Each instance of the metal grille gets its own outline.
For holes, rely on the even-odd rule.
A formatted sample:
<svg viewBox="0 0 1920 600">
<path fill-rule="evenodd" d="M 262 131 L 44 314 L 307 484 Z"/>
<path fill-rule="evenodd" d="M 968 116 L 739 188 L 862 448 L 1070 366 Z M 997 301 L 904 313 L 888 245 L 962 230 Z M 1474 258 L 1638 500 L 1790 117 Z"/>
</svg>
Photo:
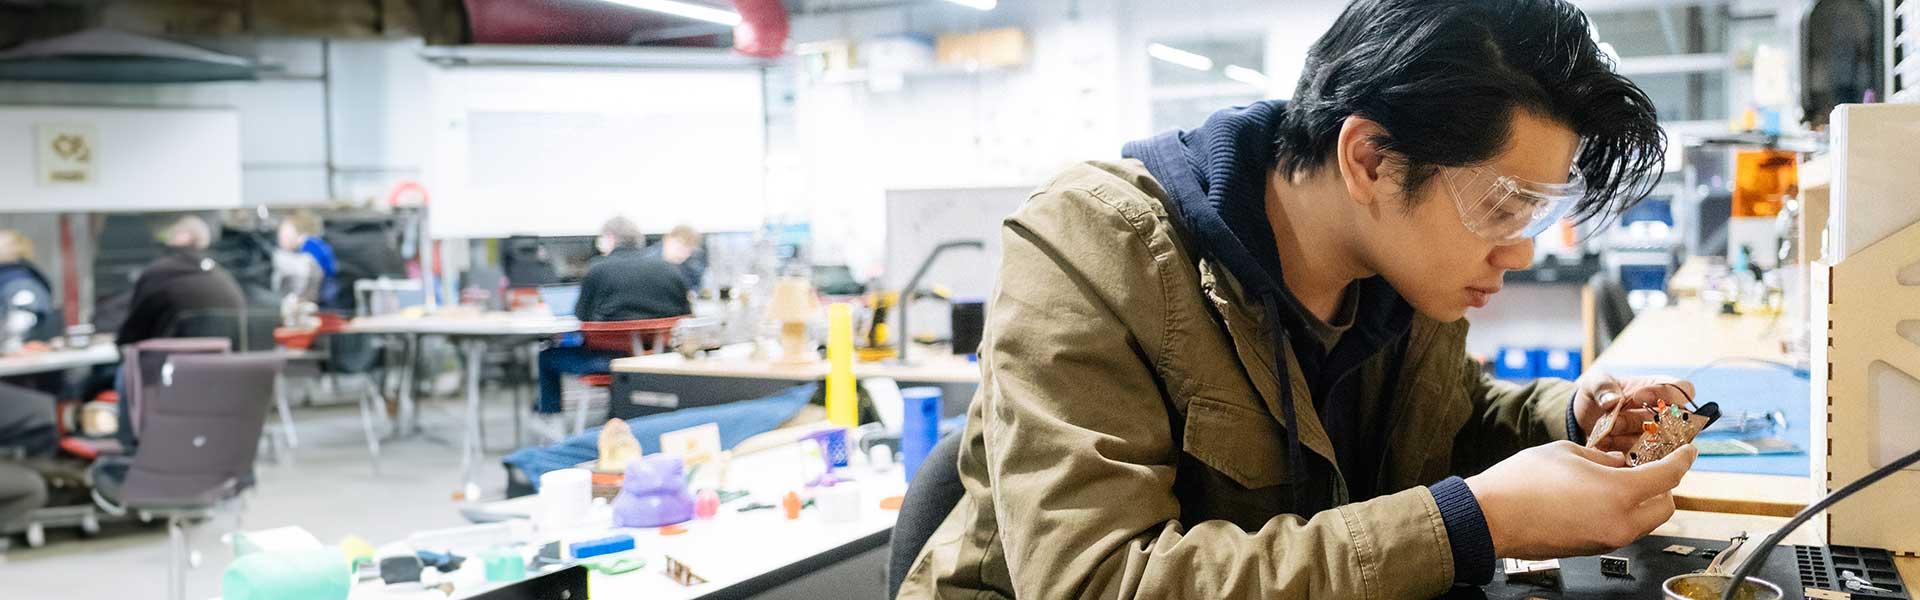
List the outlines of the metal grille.
<svg viewBox="0 0 1920 600">
<path fill-rule="evenodd" d="M 1888 63 L 1889 69 L 1887 78 L 1891 100 L 1899 102 L 1920 102 L 1920 30 L 1920 0 L 1888 0 L 1887 20 L 1889 47 Z"/>
</svg>

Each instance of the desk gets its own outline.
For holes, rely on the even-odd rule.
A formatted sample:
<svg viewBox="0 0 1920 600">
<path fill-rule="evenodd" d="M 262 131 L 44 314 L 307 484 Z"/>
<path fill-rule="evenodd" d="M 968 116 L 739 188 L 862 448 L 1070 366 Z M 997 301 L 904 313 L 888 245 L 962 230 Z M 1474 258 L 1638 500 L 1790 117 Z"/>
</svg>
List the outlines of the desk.
<svg viewBox="0 0 1920 600">
<path fill-rule="evenodd" d="M 0 377 L 7 377 L 64 370 L 113 363 L 121 360 L 118 348 L 108 340 L 100 340 L 85 348 L 75 349 L 57 349 L 38 352 L 23 352 L 0 357 Z"/>
<path fill-rule="evenodd" d="M 532 341 L 580 330 L 579 320 L 569 317 L 556 317 L 542 313 L 485 313 L 469 315 L 441 315 L 422 317 L 387 316 L 357 318 L 346 324 L 339 333 L 394 335 L 406 337 L 409 354 L 414 351 L 421 336 L 436 335 L 448 337 L 461 348 L 465 363 L 467 403 L 462 444 L 462 498 L 471 500 L 479 497 L 479 491 L 473 474 L 481 452 L 479 436 L 480 382 L 485 350 L 490 342 Z M 413 363 L 410 355 L 402 367 L 404 383 L 400 395 L 400 424 L 410 432 L 419 428 L 411 384 Z"/>
<path fill-rule="evenodd" d="M 736 345 L 719 350 L 704 358 L 689 359 L 675 353 L 617 359 L 611 364 L 615 379 L 611 397 L 625 402 L 610 402 L 615 416 L 630 418 L 688 407 L 711 405 L 765 396 L 797 383 L 824 380 L 830 368 L 826 361 L 797 364 L 752 359 L 750 345 Z M 963 411 L 980 379 L 979 365 L 962 357 L 921 348 L 913 365 L 855 362 L 853 369 L 856 379 L 891 378 L 905 385 L 935 385 L 943 388 L 946 412 L 950 415 Z"/>
<path fill-rule="evenodd" d="M 1716 315 L 1696 301 L 1684 301 L 1680 304 L 1643 311 L 1595 361 L 1594 368 L 1621 374 L 1647 370 L 1696 368 L 1720 359 L 1736 357 L 1783 361 L 1789 360 L 1778 340 L 1791 329 L 1789 322 L 1769 316 Z M 1676 505 L 1685 510 L 1766 516 L 1784 519 L 1812 501 L 1815 491 L 1808 477 L 1691 471 L 1675 491 Z M 1714 537 L 1689 533 L 1667 533 L 1695 537 Z"/>
<path fill-rule="evenodd" d="M 858 464 L 847 472 L 861 490 L 859 517 L 848 523 L 826 523 L 818 509 L 806 509 L 798 520 L 788 522 L 778 509 L 740 513 L 735 509 L 755 501 L 777 504 L 779 497 L 800 484 L 793 465 L 805 458 L 796 444 L 736 458 L 730 468 L 729 487 L 747 490 L 752 496 L 724 505 L 714 520 L 688 522 L 686 533 L 663 537 L 656 528 L 613 529 L 608 512 L 596 514 L 597 523 L 559 535 L 562 540 L 594 539 L 621 532 L 635 537 L 636 549 L 630 554 L 646 560 L 645 568 L 621 575 L 591 574 L 592 598 L 688 599 L 718 597 L 744 597 L 764 592 L 816 572 L 874 597 L 884 595 L 884 581 L 873 564 L 856 569 L 832 569 L 849 559 L 885 549 L 898 511 L 879 509 L 880 499 L 904 493 L 905 483 L 898 467 L 884 473 L 875 473 Z M 459 598 L 484 590 L 484 567 L 475 559 L 451 576 Z M 680 561 L 709 582 L 691 587 L 680 586 L 661 574 L 667 555 Z M 484 504 L 485 511 L 497 515 L 529 515 L 538 504 L 535 496 Z M 378 581 L 355 590 L 354 598 L 375 597 Z M 825 595 L 809 594 L 815 597 L 838 597 L 844 594 Z"/>
<path fill-rule="evenodd" d="M 1718 359 L 1736 357 L 1783 361 L 1790 360 L 1781 348 L 1780 339 L 1791 332 L 1791 323 L 1782 318 L 1753 315 L 1717 315 L 1696 301 L 1688 301 L 1672 306 L 1656 308 L 1641 312 L 1633 320 L 1594 361 L 1594 368 L 1611 371 L 1628 366 L 1681 368 L 1698 367 Z"/>
</svg>

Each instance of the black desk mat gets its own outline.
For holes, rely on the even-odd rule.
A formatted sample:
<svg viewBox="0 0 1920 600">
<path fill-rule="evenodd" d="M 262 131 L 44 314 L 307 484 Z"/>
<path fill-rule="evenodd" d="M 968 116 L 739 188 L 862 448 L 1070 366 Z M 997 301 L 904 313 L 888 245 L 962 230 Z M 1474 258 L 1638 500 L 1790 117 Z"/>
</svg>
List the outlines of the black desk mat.
<svg viewBox="0 0 1920 600">
<path fill-rule="evenodd" d="M 1483 588 L 1457 588 L 1442 598 L 1455 599 L 1521 600 L 1531 598 L 1558 600 L 1641 600 L 1661 598 L 1661 584 L 1672 576 L 1701 571 L 1712 561 L 1712 553 L 1722 550 L 1728 545 L 1728 541 L 1658 536 L 1650 536 L 1608 555 L 1630 559 L 1630 577 L 1607 577 L 1600 573 L 1599 556 L 1560 559 L 1561 584 L 1558 589 L 1506 582 L 1504 576 L 1496 574 L 1493 582 Z M 1790 600 L 1803 597 L 1795 550 L 1789 546 L 1773 551 L 1757 576 L 1779 585 Z M 1695 551 L 1685 557 L 1663 552 L 1664 548 L 1675 544 L 1696 547 Z M 1748 544 L 1759 544 L 1760 537 L 1748 539 Z"/>
</svg>

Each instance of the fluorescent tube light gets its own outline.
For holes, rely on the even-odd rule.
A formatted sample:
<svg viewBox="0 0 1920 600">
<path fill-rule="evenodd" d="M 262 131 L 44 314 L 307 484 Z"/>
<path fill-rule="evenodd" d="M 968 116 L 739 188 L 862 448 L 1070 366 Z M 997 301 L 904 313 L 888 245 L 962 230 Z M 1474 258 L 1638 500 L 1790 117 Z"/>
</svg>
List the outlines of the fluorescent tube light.
<svg viewBox="0 0 1920 600">
<path fill-rule="evenodd" d="M 1268 76 L 1256 70 L 1236 65 L 1229 65 L 1224 68 L 1225 77 L 1259 88 L 1265 89 L 1269 84 Z"/>
<path fill-rule="evenodd" d="M 1213 60 L 1205 56 L 1158 43 L 1153 43 L 1148 46 L 1148 54 L 1153 58 L 1184 67 L 1201 71 L 1210 71 L 1213 67 Z"/>
<path fill-rule="evenodd" d="M 602 1 L 639 9 L 663 13 L 730 26 L 736 26 L 742 23 L 742 17 L 735 12 L 693 3 L 674 0 L 602 0 Z"/>
</svg>

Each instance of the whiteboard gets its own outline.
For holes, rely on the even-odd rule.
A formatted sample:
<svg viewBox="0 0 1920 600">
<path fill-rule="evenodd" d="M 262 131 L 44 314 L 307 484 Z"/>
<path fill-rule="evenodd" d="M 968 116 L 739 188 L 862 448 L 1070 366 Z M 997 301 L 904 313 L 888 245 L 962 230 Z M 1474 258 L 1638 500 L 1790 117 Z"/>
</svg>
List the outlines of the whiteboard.
<svg viewBox="0 0 1920 600">
<path fill-rule="evenodd" d="M 0 106 L 0 212 L 168 211 L 231 208 L 241 204 L 240 128 L 238 115 L 231 109 L 157 109 Z M 85 132 L 90 166 L 83 181 L 50 181 L 45 177 L 46 153 L 42 151 L 43 137 L 51 128 Z"/>
<path fill-rule="evenodd" d="M 430 194 L 429 230 L 435 238 L 486 238 L 525 235 L 594 235 L 608 218 L 624 214 L 649 232 L 661 232 L 682 223 L 703 231 L 753 230 L 763 222 L 765 209 L 763 184 L 765 121 L 760 70 L 641 70 L 563 67 L 459 67 L 438 71 L 435 77 L 436 129 L 434 149 L 424 181 Z"/>
<path fill-rule="evenodd" d="M 1025 203 L 1036 186 L 893 190 L 886 191 L 886 271 L 879 287 L 896 290 L 906 285 L 915 270 L 940 243 L 975 239 L 984 243 L 983 250 L 957 249 L 942 255 L 929 269 L 920 286 L 946 286 L 957 299 L 987 299 L 994 290 L 1001 262 L 1003 221 Z M 949 307 L 932 301 L 912 304 L 909 322 L 915 333 L 931 333 L 940 338 L 951 334 Z"/>
</svg>

